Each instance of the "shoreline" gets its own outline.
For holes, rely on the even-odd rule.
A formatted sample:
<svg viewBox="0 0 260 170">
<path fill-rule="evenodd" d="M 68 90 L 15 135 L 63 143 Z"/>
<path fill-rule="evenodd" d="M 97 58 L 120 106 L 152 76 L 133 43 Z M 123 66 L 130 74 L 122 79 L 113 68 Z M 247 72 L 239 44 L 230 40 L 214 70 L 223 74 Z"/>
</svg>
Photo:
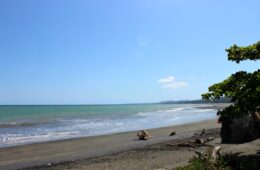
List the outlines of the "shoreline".
<svg viewBox="0 0 260 170">
<path fill-rule="evenodd" d="M 166 126 L 151 128 L 147 128 L 136 130 L 125 131 L 119 132 L 114 132 L 105 134 L 93 135 L 87 136 L 83 136 L 68 138 L 60 139 L 50 140 L 35 142 L 28 143 L 24 143 L 13 145 L 9 145 L 2 147 L 0 147 L 0 151 L 1 149 L 10 148 L 21 147 L 29 145 L 34 145 L 48 143 L 59 142 L 63 141 L 78 140 L 86 138 L 93 138 L 105 136 L 112 135 L 120 134 L 131 133 L 135 133 L 140 130 L 153 130 L 151 131 L 158 129 L 162 129 L 172 127 L 185 126 L 185 125 L 201 123 L 213 120 L 217 120 L 217 116 L 216 119 L 212 119 L 202 120 L 190 122 L 186 122 L 179 124 L 167 126 L 166 124 Z M 206 108 L 201 107 L 199 108 L 208 109 L 212 109 L 209 107 L 204 107 Z M 217 121 L 216 122 L 217 124 Z"/>
<path fill-rule="evenodd" d="M 52 136 L 52 133 L 48 133 L 44 134 L 38 133 L 41 135 L 28 135 L 26 139 L 26 134 L 23 136 L 18 136 L 18 141 L 17 143 L 15 137 L 9 137 L 12 139 L 8 140 L 10 139 L 5 140 L 5 135 L 3 138 L 0 148 L 5 148 L 19 146 L 24 146 L 29 144 L 46 143 L 44 142 L 57 141 L 75 139 L 80 138 L 98 136 L 114 134 L 118 133 L 122 133 L 140 130 L 145 129 L 151 129 L 165 127 L 174 125 L 173 124 L 173 122 L 169 123 L 163 123 L 156 124 L 156 119 L 153 120 L 148 121 L 150 122 L 145 122 L 147 127 L 143 127 L 139 125 L 141 127 L 131 127 L 132 124 L 125 125 L 122 127 L 118 127 L 122 129 L 120 130 L 114 129 L 112 125 L 108 129 L 110 130 L 105 130 L 104 132 L 92 133 L 91 132 L 91 131 L 86 134 L 80 132 L 76 132 L 79 134 L 71 135 L 65 135 L 57 133 L 57 135 L 55 135 L 55 131 L 52 132 L 54 132 L 54 136 Z M 212 103 L 208 104 L 192 104 L 193 108 L 206 110 L 209 109 L 213 109 L 216 111 L 228 105 L 229 104 L 223 103 Z M 212 119 L 216 117 L 212 115 L 207 117 L 203 118 L 196 117 L 192 118 L 183 119 L 183 121 L 179 121 L 179 123 L 178 120 L 174 123 L 175 127 L 177 125 L 189 124 Z M 0 124 L 0 128 L 2 125 L 4 128 L 13 127 L 19 128 L 20 126 L 22 127 L 26 127 L 33 128 L 32 124 L 33 125 L 38 125 L 34 122 L 24 122 L 26 123 L 22 123 L 8 124 L 10 123 L 4 124 Z M 67 131 L 72 133 L 75 131 Z M 155 125 L 152 125 L 153 122 L 155 122 Z M 163 120 L 165 121 L 167 122 L 167 120 Z M 158 122 L 162 122 L 164 121 L 160 121 Z M 42 125 L 42 121 L 40 124 Z M 138 124 L 142 124 L 142 122 L 140 123 Z"/>
<path fill-rule="evenodd" d="M 209 129 L 220 128 L 220 125 L 216 123 L 216 119 L 210 120 L 199 122 L 182 125 L 163 127 L 162 128 L 148 129 L 148 133 L 152 135 L 151 139 L 144 141 L 139 141 L 136 135 L 136 131 L 118 133 L 98 136 L 84 137 L 46 142 L 0 148 L 0 169 L 13 169 L 36 166 L 39 165 L 46 165 L 52 163 L 57 163 L 75 160 L 88 159 L 96 157 L 101 157 L 107 155 L 149 146 L 155 144 L 176 139 L 183 139 L 191 137 L 195 132 L 199 132 L 203 129 Z M 173 130 L 177 133 L 175 136 L 168 136 Z"/>
</svg>

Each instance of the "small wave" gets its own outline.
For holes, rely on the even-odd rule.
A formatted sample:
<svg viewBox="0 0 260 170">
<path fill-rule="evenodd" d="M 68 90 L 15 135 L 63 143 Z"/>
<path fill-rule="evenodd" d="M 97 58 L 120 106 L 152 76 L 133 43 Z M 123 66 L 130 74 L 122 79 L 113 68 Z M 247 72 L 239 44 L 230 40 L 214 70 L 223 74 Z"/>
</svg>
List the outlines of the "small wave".
<svg viewBox="0 0 260 170">
<path fill-rule="evenodd" d="M 42 141 L 47 141 L 60 139 L 64 139 L 79 135 L 79 132 L 49 132 L 51 133 L 43 134 L 32 134 L 24 136 L 17 135 L 13 134 L 1 136 L 0 141 L 0 147 L 3 146 L 9 146 L 14 144 L 18 144 L 31 143 Z"/>
<path fill-rule="evenodd" d="M 216 111 L 213 109 L 199 109 L 201 110 L 196 110 L 196 112 L 203 112 Z"/>
<path fill-rule="evenodd" d="M 184 107 L 182 108 L 177 108 L 164 110 L 160 110 L 157 112 L 175 112 L 180 111 L 186 109 Z"/>
<path fill-rule="evenodd" d="M 7 123 L 0 123 L 0 128 L 5 128 L 20 127 L 35 126 L 40 124 L 42 123 L 27 122 L 11 122 Z"/>
<path fill-rule="evenodd" d="M 145 116 L 146 113 L 142 112 L 137 113 L 137 116 L 141 116 L 139 117 Z"/>
<path fill-rule="evenodd" d="M 8 128 L 23 127 L 29 127 L 43 125 L 51 123 L 54 123 L 55 121 L 56 120 L 45 119 L 41 119 L 43 120 L 38 120 L 36 121 L 32 120 L 22 121 L 24 122 L 20 121 L 16 121 L 3 123 L 0 123 L 0 128 Z"/>
<path fill-rule="evenodd" d="M 163 110 L 159 110 L 154 112 L 141 112 L 137 113 L 137 116 L 144 117 L 145 116 L 149 116 L 160 113 L 170 113 L 177 112 L 181 111 L 185 109 L 186 108 L 182 107 L 180 108 L 176 108 Z"/>
</svg>

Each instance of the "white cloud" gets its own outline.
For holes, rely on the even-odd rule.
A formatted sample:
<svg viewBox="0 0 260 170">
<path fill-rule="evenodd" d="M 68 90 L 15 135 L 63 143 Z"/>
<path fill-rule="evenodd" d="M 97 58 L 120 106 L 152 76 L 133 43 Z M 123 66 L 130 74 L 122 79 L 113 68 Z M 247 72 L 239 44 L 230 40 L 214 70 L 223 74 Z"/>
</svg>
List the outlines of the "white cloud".
<svg viewBox="0 0 260 170">
<path fill-rule="evenodd" d="M 185 88 L 189 86 L 185 81 L 181 81 L 177 82 L 174 76 L 168 76 L 168 77 L 160 79 L 159 81 L 158 79 L 158 83 L 162 85 L 163 88 L 176 89 Z"/>
<path fill-rule="evenodd" d="M 163 84 L 174 82 L 175 82 L 175 77 L 171 76 L 168 76 L 168 77 L 160 79 L 159 81 L 158 79 L 158 83 Z"/>
</svg>

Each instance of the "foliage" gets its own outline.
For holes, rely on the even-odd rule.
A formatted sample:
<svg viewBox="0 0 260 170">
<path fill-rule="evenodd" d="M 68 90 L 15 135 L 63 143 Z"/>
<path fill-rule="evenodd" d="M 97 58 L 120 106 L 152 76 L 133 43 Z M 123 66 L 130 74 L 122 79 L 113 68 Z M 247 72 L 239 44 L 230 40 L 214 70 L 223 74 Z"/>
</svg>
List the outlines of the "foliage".
<svg viewBox="0 0 260 170">
<path fill-rule="evenodd" d="M 166 101 L 162 101 L 159 103 L 164 104 L 201 104 L 208 103 L 206 104 L 211 103 L 229 103 L 231 102 L 230 98 L 226 97 L 222 97 L 222 98 L 210 100 L 187 100 L 171 101 L 173 100 Z"/>
<path fill-rule="evenodd" d="M 246 59 L 255 60 L 260 59 L 260 41 L 258 41 L 258 42 L 252 45 L 245 47 L 238 47 L 236 44 L 231 47 L 228 49 L 225 50 L 228 52 L 228 60 L 234 61 L 238 63 L 243 60 L 248 60 Z"/>
<path fill-rule="evenodd" d="M 209 147 L 211 148 L 208 148 L 207 152 L 201 155 L 194 156 L 189 162 L 189 164 L 187 166 L 181 167 L 176 168 L 176 170 L 229 170 L 229 168 L 221 157 L 215 161 L 213 159 L 211 155 L 212 155 L 213 148 Z"/>
<path fill-rule="evenodd" d="M 226 108 L 222 111 L 220 112 L 221 116 L 225 116 L 236 117 L 240 116 L 249 112 L 254 112 L 256 108 L 260 103 L 260 69 L 258 69 L 258 70 L 252 73 L 248 73 L 244 71 L 240 71 L 234 74 L 233 74 L 227 79 L 222 82 L 213 85 L 209 87 L 209 92 L 202 95 L 203 99 L 212 100 L 223 97 L 230 97 L 232 102 L 235 104 Z"/>
<path fill-rule="evenodd" d="M 244 71 L 240 71 L 233 74 L 225 80 L 219 83 L 217 83 L 209 87 L 209 93 L 202 94 L 202 98 L 208 100 L 212 100 L 217 99 L 223 97 L 229 97 L 234 104 L 230 106 L 219 112 L 221 119 L 228 119 L 243 116 L 241 115 L 254 112 L 256 108 L 260 103 L 260 68 L 252 73 L 249 73 Z M 239 47 L 235 45 L 226 50 L 228 53 L 228 59 L 234 61 L 238 63 L 243 60 L 249 59 L 254 60 L 260 59 L 260 41 L 255 44 L 245 47 Z"/>
<path fill-rule="evenodd" d="M 221 156 L 214 162 L 210 156 L 208 156 L 212 154 L 212 148 L 209 148 L 205 154 L 204 153 L 204 157 L 199 156 L 195 156 L 190 160 L 188 165 L 181 167 L 176 168 L 176 170 L 235 170 L 258 170 L 260 165 L 260 156 L 256 155 L 241 155 L 238 153 L 228 153 Z"/>
</svg>

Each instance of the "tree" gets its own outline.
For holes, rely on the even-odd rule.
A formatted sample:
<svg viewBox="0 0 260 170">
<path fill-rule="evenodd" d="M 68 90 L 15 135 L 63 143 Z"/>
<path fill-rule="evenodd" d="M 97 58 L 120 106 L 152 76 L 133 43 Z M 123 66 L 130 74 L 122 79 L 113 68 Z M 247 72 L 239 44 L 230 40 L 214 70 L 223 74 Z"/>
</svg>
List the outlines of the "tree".
<svg viewBox="0 0 260 170">
<path fill-rule="evenodd" d="M 234 61 L 238 63 L 241 61 L 249 59 L 250 60 L 255 60 L 260 59 L 260 41 L 258 41 L 258 42 L 252 45 L 244 47 L 238 47 L 236 44 L 231 47 L 228 49 L 225 50 L 228 52 L 228 60 Z"/>
<path fill-rule="evenodd" d="M 222 136 L 227 136 L 229 133 L 225 126 L 229 126 L 233 119 L 240 117 L 247 114 L 255 112 L 256 108 L 260 105 L 260 69 L 259 69 L 251 73 L 244 71 L 240 71 L 233 74 L 225 80 L 219 83 L 214 84 L 208 88 L 209 93 L 202 94 L 202 98 L 207 100 L 211 100 L 218 99 L 224 97 L 229 97 L 234 104 L 227 107 L 223 110 L 218 112 L 220 116 L 220 120 L 222 123 L 222 129 L 226 129 L 226 131 L 221 130 Z M 235 44 L 228 49 L 225 50 L 228 52 L 228 60 L 234 61 L 237 63 L 244 60 L 256 60 L 260 59 L 260 40 L 258 42 L 252 45 L 244 47 L 240 47 Z"/>
</svg>

